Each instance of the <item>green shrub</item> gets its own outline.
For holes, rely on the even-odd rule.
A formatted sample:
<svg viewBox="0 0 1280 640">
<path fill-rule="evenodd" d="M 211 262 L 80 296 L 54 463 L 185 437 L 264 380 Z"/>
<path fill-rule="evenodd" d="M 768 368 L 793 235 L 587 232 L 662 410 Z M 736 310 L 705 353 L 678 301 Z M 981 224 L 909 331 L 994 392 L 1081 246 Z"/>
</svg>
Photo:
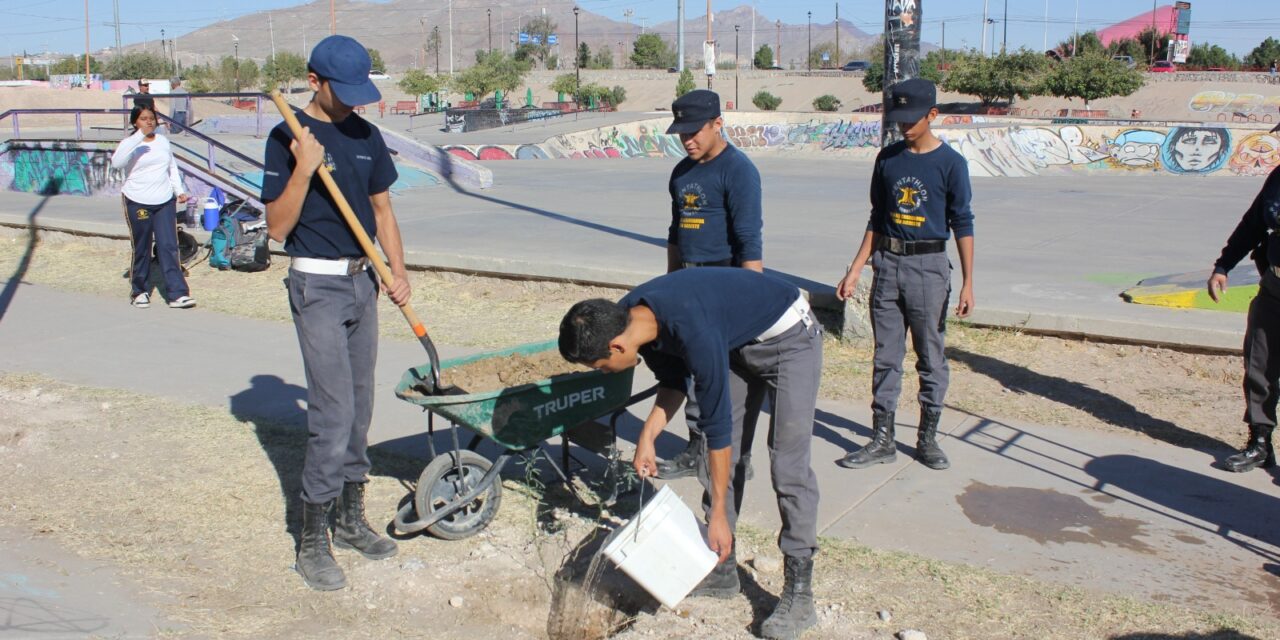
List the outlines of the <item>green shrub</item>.
<svg viewBox="0 0 1280 640">
<path fill-rule="evenodd" d="M 812 103 L 815 110 L 827 112 L 835 112 L 839 110 L 842 102 L 833 95 L 827 94 L 815 98 Z"/>
<path fill-rule="evenodd" d="M 783 101 L 779 98 L 766 91 L 759 91 L 752 97 L 752 103 L 758 108 L 765 111 L 773 111 L 777 109 Z"/>
</svg>

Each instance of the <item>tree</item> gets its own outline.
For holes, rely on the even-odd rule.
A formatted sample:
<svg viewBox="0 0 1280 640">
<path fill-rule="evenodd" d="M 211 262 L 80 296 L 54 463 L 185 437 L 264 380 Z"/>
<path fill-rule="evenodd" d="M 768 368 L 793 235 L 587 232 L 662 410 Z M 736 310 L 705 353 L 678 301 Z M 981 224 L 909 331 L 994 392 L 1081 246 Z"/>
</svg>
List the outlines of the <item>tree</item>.
<svg viewBox="0 0 1280 640">
<path fill-rule="evenodd" d="M 475 100 L 480 100 L 498 89 L 508 94 L 521 84 L 525 75 L 531 68 L 529 61 L 520 61 L 499 50 L 495 50 L 486 53 L 482 61 L 457 74 L 449 85 L 457 91 L 472 94 Z"/>
<path fill-rule="evenodd" d="M 1188 55 L 1186 65 L 1205 68 L 1220 68 L 1232 70 L 1240 69 L 1241 60 L 1218 45 L 1204 44 L 1202 45 L 1193 45 Z"/>
<path fill-rule="evenodd" d="M 607 46 L 597 50 L 587 67 L 594 69 L 612 69 L 614 62 L 611 48 Z"/>
<path fill-rule="evenodd" d="M 557 76 L 551 84 L 549 88 L 558 94 L 562 94 L 576 96 L 579 85 L 577 74 L 570 73 Z"/>
<path fill-rule="evenodd" d="M 117 56 L 113 56 L 106 66 L 106 78 L 111 79 L 133 79 L 167 77 L 172 75 L 172 68 L 167 58 L 148 52 L 131 52 Z"/>
<path fill-rule="evenodd" d="M 1280 41 L 1273 37 L 1268 37 L 1256 47 L 1245 57 L 1244 62 L 1247 67 L 1269 69 L 1271 64 L 1275 61 L 1280 60 Z"/>
<path fill-rule="evenodd" d="M 752 97 L 752 103 L 758 108 L 765 111 L 775 111 L 780 105 L 783 100 L 766 91 L 759 91 Z"/>
<path fill-rule="evenodd" d="M 954 66 L 957 60 L 969 55 L 979 55 L 975 53 L 970 54 L 963 52 L 948 51 L 945 60 L 940 49 L 928 53 L 920 62 L 920 72 L 919 76 L 941 85 L 944 75 L 942 69 L 945 63 Z M 871 46 L 866 53 L 871 66 L 864 72 L 862 83 L 865 89 L 874 93 L 882 92 L 884 79 L 883 46 L 879 44 Z"/>
<path fill-rule="evenodd" d="M 842 64 L 836 58 L 834 42 L 828 41 L 819 44 L 813 47 L 809 55 L 809 63 L 812 68 L 828 68 Z M 828 61 L 824 62 L 821 56 L 825 53 L 828 57 Z"/>
<path fill-rule="evenodd" d="M 60 60 L 49 68 L 50 75 L 64 75 L 83 74 L 85 71 L 85 59 L 83 53 L 81 56 L 66 58 Z M 94 74 L 101 74 L 105 66 L 94 57 L 89 56 L 89 73 Z"/>
<path fill-rule="evenodd" d="M 1023 48 L 1013 53 L 1002 53 L 996 56 L 986 57 L 976 54 L 966 55 L 953 63 L 941 86 L 948 91 L 977 96 L 985 106 L 997 101 L 1012 102 L 1016 96 L 1025 99 L 1037 94 L 1049 62 L 1043 54 Z"/>
<path fill-rule="evenodd" d="M 587 43 L 584 42 L 579 44 L 577 54 L 576 64 L 580 68 L 586 68 L 590 66 L 591 59 L 591 55 L 589 47 Z"/>
<path fill-rule="evenodd" d="M 753 64 L 756 69 L 770 69 L 773 65 L 773 50 L 769 45 L 765 44 L 760 47 L 756 52 L 753 59 Z"/>
<path fill-rule="evenodd" d="M 298 53 L 287 51 L 278 54 L 273 58 L 269 58 L 262 68 L 263 88 L 269 91 L 276 88 L 285 87 L 292 90 L 293 82 L 306 79 L 307 63 Z"/>
<path fill-rule="evenodd" d="M 691 70 L 687 67 L 680 73 L 675 92 L 677 98 L 696 89 Z"/>
<path fill-rule="evenodd" d="M 814 99 L 812 103 L 815 110 L 827 112 L 834 112 L 839 110 L 842 104 L 839 99 L 832 95 L 826 94 Z"/>
<path fill-rule="evenodd" d="M 1074 55 L 1099 54 L 1105 53 L 1106 49 L 1102 44 L 1096 32 L 1091 30 L 1080 34 L 1074 38 L 1069 37 L 1060 42 L 1055 49 L 1064 57 L 1070 57 Z"/>
<path fill-rule="evenodd" d="M 616 109 L 619 106 L 626 100 L 626 89 L 621 86 L 615 85 L 610 91 L 608 98 L 609 103 Z"/>
<path fill-rule="evenodd" d="M 448 77 L 439 75 L 431 75 L 420 69 L 409 69 L 396 85 L 402 90 L 411 95 L 433 94 L 444 90 L 447 85 Z"/>
<path fill-rule="evenodd" d="M 376 73 L 385 73 L 386 67 L 380 53 L 377 49 L 366 48 L 371 60 L 371 72 Z"/>
<path fill-rule="evenodd" d="M 551 35 L 556 34 L 557 24 L 545 15 L 540 15 L 530 19 L 524 26 L 522 31 L 530 36 L 530 42 L 521 45 L 519 49 L 523 50 L 521 58 L 533 58 L 546 64 L 550 51 L 548 40 Z M 517 53 L 521 53 L 518 49 Z"/>
<path fill-rule="evenodd" d="M 1138 34 L 1137 40 L 1141 46 L 1141 51 L 1140 56 L 1134 56 L 1135 59 L 1146 59 L 1153 63 L 1158 60 L 1169 60 L 1169 48 L 1167 35 L 1150 28 L 1147 28 Z"/>
<path fill-rule="evenodd" d="M 661 37 L 653 33 L 646 33 L 638 36 L 634 42 L 631 60 L 634 65 L 639 68 L 667 68 L 675 66 L 675 59 L 676 55 Z"/>
<path fill-rule="evenodd" d="M 1115 96 L 1128 96 L 1142 87 L 1145 81 L 1144 75 L 1136 69 L 1129 69 L 1124 63 L 1112 60 L 1103 53 L 1093 53 L 1067 59 L 1053 66 L 1044 79 L 1043 90 L 1052 95 L 1065 98 L 1082 98 L 1088 110 L 1090 101 Z"/>
</svg>

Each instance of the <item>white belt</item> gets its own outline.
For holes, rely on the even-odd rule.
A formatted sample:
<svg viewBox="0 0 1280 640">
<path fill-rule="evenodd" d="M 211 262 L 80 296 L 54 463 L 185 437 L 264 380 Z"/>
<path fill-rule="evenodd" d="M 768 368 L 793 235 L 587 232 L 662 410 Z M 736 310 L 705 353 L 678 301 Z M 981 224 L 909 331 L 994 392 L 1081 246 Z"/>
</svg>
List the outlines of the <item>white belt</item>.
<svg viewBox="0 0 1280 640">
<path fill-rule="evenodd" d="M 758 343 L 768 341 L 781 335 L 802 321 L 807 326 L 810 321 L 809 317 L 810 305 L 804 296 L 800 295 L 783 313 L 775 323 L 754 340 Z"/>
<path fill-rule="evenodd" d="M 368 268 L 368 259 L 364 257 L 358 258 L 334 259 L 325 259 L 302 257 L 292 257 L 291 262 L 291 268 L 302 273 L 321 275 L 334 275 L 347 276 L 354 275 L 363 271 Z"/>
</svg>

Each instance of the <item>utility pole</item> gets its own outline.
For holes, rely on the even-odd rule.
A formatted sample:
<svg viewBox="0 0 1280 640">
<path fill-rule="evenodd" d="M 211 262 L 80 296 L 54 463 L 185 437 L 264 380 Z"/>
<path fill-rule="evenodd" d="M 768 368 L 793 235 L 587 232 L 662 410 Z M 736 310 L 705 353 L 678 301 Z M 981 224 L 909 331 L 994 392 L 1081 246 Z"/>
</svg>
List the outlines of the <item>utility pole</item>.
<svg viewBox="0 0 1280 640">
<path fill-rule="evenodd" d="M 921 26 L 923 21 L 922 10 L 923 0 L 911 3 L 904 3 L 899 0 L 885 0 L 883 102 L 885 115 L 889 112 L 892 105 L 890 99 L 892 87 L 900 82 L 919 77 L 919 66 Z M 892 123 L 884 121 L 882 116 L 881 133 L 883 147 L 903 139 L 899 127 Z"/>
<path fill-rule="evenodd" d="M 335 0 L 330 0 L 330 35 L 336 35 L 336 23 Z"/>
<path fill-rule="evenodd" d="M 89 85 L 90 66 L 89 62 L 90 42 L 90 34 L 89 11 L 88 0 L 85 0 L 84 4 L 85 16 L 85 52 L 84 56 L 85 72 L 85 85 L 87 89 Z M 15 118 L 14 122 L 16 122 L 16 115 Z M 17 126 L 15 123 L 15 130 Z"/>
<path fill-rule="evenodd" d="M 119 14 L 119 0 L 113 0 L 114 25 L 115 27 L 115 55 L 119 55 L 121 48 L 120 23 Z"/>
<path fill-rule="evenodd" d="M 812 11 L 807 11 L 807 28 L 808 38 L 806 66 L 807 71 L 812 71 L 812 39 L 811 35 L 812 29 Z"/>
<path fill-rule="evenodd" d="M 487 21 L 488 47 L 489 52 L 493 50 L 492 43 L 492 28 L 491 9 L 486 9 Z M 575 6 L 575 25 L 576 23 L 577 8 Z"/>
<path fill-rule="evenodd" d="M 274 39 L 273 21 L 273 17 L 271 13 L 268 13 L 269 30 L 273 65 L 276 57 L 276 51 Z"/>
<path fill-rule="evenodd" d="M 440 51 L 439 26 L 437 25 L 433 27 L 433 42 L 435 50 L 435 60 L 436 74 L 440 75 L 440 59 L 439 61 Z"/>
<path fill-rule="evenodd" d="M 945 71 L 947 62 L 946 61 L 946 22 L 944 21 L 941 23 L 942 29 L 941 47 L 942 63 Z"/>
<path fill-rule="evenodd" d="M 233 33 L 234 47 L 235 71 L 236 94 L 240 93 L 239 63 L 238 60 L 238 38 Z"/>
<path fill-rule="evenodd" d="M 983 16 L 982 21 L 982 37 L 980 49 L 981 49 L 983 55 L 986 55 L 987 37 L 987 28 L 991 21 L 989 17 L 988 7 L 989 5 L 989 0 L 984 0 Z"/>
<path fill-rule="evenodd" d="M 835 41 L 835 64 L 838 66 L 842 66 L 840 52 L 840 31 L 839 8 L 839 3 L 835 2 L 835 24 L 836 28 Z"/>
<path fill-rule="evenodd" d="M 425 24 L 425 16 L 420 17 L 421 38 L 421 63 L 420 68 L 425 69 L 427 66 L 427 46 Z"/>
<path fill-rule="evenodd" d="M 735 37 L 735 97 L 734 104 L 736 109 L 740 109 L 739 94 L 739 81 L 740 69 L 739 46 L 739 25 L 734 25 Z"/>
<path fill-rule="evenodd" d="M 755 45 L 756 21 L 756 8 L 755 1 L 753 0 L 752 5 L 752 23 L 751 28 L 750 51 L 753 61 L 752 66 L 754 69 L 754 57 L 756 52 Z"/>
<path fill-rule="evenodd" d="M 581 59 L 579 39 L 579 17 L 580 9 L 576 5 L 573 10 L 575 21 L 575 46 L 574 50 L 575 68 L 575 87 L 581 87 L 580 80 L 580 71 Z"/>
<path fill-rule="evenodd" d="M 1048 51 L 1048 45 L 1047 47 L 1048 37 L 1048 28 L 1049 6 L 1049 0 L 1045 0 L 1044 27 L 1044 36 L 1043 51 Z"/>
<path fill-rule="evenodd" d="M 706 44 L 704 47 L 704 55 L 709 59 L 705 60 L 707 76 L 707 90 L 712 89 L 712 83 L 714 75 L 715 67 L 714 42 L 712 32 L 712 24 L 713 18 L 711 0 L 707 0 L 706 33 Z"/>
<path fill-rule="evenodd" d="M 684 16 L 684 0 L 677 0 L 677 72 L 683 72 L 685 67 Z"/>
<path fill-rule="evenodd" d="M 781 67 L 781 45 L 780 32 L 781 24 L 779 18 L 776 22 L 776 29 L 777 39 L 775 52 L 774 67 Z"/>
<path fill-rule="evenodd" d="M 1076 0 L 1075 11 L 1075 17 L 1073 23 L 1073 28 L 1072 49 L 1071 56 L 1073 57 L 1077 55 L 1078 35 L 1078 26 L 1079 4 L 1079 0 Z"/>
<path fill-rule="evenodd" d="M 1153 0 L 1152 21 L 1151 51 L 1149 64 L 1153 64 L 1155 60 L 1155 46 L 1158 35 L 1156 24 L 1156 0 Z"/>
<path fill-rule="evenodd" d="M 454 54 L 453 47 L 454 43 L 453 34 L 453 5 L 452 0 L 449 0 L 448 9 L 448 18 L 449 22 L 448 27 L 448 33 L 450 42 L 449 49 L 449 73 L 452 77 L 454 73 Z"/>
</svg>

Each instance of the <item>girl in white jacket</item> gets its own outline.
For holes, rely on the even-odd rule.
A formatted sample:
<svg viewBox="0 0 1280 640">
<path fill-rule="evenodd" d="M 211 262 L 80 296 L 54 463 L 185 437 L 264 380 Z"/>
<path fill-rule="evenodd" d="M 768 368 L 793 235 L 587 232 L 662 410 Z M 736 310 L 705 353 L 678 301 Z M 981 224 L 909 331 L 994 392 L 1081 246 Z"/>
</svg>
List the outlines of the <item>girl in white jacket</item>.
<svg viewBox="0 0 1280 640">
<path fill-rule="evenodd" d="M 181 269 L 177 239 L 176 204 L 184 204 L 187 200 L 180 174 L 167 137 L 155 133 L 158 123 L 153 106 L 134 106 L 129 119 L 135 130 L 131 136 L 122 141 L 112 157 L 111 163 L 114 168 L 126 170 L 126 179 L 122 191 L 126 217 L 133 243 L 133 253 L 130 271 L 132 305 L 142 309 L 150 306 L 150 267 L 153 241 L 164 280 L 164 291 L 170 308 L 190 308 L 195 306 Z"/>
</svg>

